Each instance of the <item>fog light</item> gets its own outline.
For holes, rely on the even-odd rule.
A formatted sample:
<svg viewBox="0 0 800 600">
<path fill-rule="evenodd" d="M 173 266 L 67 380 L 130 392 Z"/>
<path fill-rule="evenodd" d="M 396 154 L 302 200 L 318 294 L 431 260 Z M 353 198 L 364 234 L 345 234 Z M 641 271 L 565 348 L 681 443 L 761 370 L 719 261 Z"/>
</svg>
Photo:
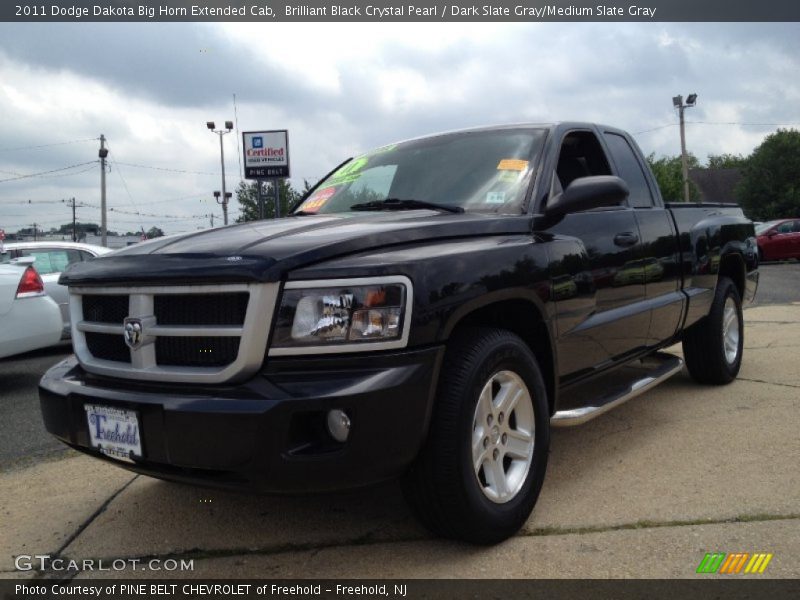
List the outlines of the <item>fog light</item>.
<svg viewBox="0 0 800 600">
<path fill-rule="evenodd" d="M 349 435 L 351 424 L 350 418 L 348 416 L 345 412 L 339 409 L 333 409 L 328 412 L 327 417 L 327 428 L 331 436 L 338 442 L 342 443 L 346 441 Z"/>
</svg>

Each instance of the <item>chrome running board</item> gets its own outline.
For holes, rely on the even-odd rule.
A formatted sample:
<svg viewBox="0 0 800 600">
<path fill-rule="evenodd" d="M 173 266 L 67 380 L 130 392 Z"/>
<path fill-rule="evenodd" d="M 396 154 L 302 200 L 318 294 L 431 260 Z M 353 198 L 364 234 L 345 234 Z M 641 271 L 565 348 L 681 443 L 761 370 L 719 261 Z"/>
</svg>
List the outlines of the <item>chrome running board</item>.
<svg viewBox="0 0 800 600">
<path fill-rule="evenodd" d="M 647 369 L 636 374 L 636 378 L 629 380 L 611 389 L 608 393 L 597 398 L 592 398 L 582 406 L 570 409 L 557 411 L 551 418 L 551 426 L 556 427 L 568 427 L 580 425 L 610 410 L 647 391 L 679 372 L 683 365 L 683 359 L 667 353 L 657 352 L 643 359 L 641 365 Z"/>
</svg>

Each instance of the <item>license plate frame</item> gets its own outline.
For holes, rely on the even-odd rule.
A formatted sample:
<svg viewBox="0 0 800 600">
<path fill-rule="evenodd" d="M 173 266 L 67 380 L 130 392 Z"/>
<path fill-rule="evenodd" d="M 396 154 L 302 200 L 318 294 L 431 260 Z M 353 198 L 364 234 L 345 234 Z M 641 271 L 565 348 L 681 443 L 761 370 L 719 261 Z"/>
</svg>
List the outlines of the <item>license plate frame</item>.
<svg viewBox="0 0 800 600">
<path fill-rule="evenodd" d="M 86 413 L 90 446 L 113 459 L 131 462 L 136 458 L 143 458 L 140 421 L 138 412 L 132 409 L 122 408 L 105 405 L 85 404 L 84 409 Z"/>
</svg>

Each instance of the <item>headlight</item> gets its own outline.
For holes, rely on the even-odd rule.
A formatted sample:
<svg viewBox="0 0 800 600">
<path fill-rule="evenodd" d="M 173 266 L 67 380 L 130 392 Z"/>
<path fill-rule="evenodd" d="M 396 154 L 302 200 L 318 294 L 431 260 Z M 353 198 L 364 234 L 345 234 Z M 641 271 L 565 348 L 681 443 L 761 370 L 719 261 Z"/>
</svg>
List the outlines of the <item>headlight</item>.
<svg viewBox="0 0 800 600">
<path fill-rule="evenodd" d="M 406 345 L 412 298 L 412 287 L 409 279 L 401 276 L 388 277 L 290 282 L 285 286 L 280 302 L 270 355 L 286 355 L 362 351 L 402 347 Z"/>
</svg>

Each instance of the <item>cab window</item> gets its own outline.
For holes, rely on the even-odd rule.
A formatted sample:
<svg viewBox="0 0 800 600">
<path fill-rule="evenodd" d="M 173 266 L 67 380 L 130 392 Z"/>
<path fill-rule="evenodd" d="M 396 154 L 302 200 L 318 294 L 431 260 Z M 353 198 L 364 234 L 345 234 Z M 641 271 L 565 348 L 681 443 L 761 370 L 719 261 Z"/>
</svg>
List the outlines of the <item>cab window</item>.
<svg viewBox="0 0 800 600">
<path fill-rule="evenodd" d="M 628 200 L 629 205 L 635 208 L 649 208 L 653 206 L 653 199 L 641 165 L 629 143 L 623 136 L 614 133 L 606 132 L 604 137 L 607 144 L 613 161 L 617 169 L 619 177 L 627 182 L 630 192 Z"/>
</svg>

